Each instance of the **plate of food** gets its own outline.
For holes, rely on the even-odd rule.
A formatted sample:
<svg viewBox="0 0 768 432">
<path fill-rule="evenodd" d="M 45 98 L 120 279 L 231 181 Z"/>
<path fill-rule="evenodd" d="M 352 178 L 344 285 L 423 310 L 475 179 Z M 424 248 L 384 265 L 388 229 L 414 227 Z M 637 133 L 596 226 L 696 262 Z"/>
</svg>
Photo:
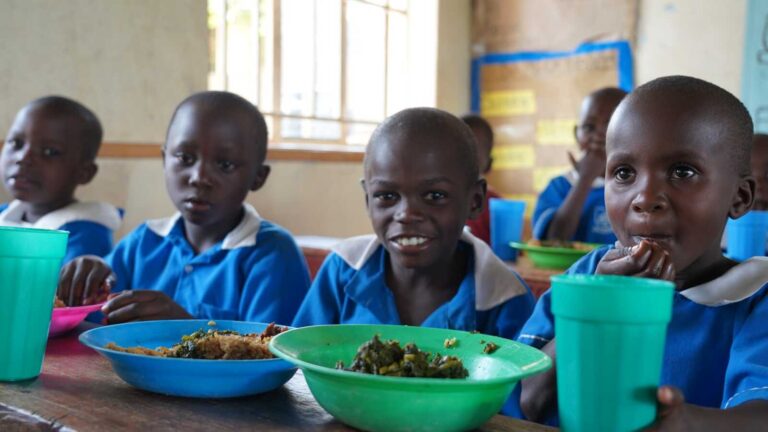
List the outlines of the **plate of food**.
<svg viewBox="0 0 768 432">
<path fill-rule="evenodd" d="M 108 359 L 116 373 L 127 383 L 143 390 L 175 396 L 206 398 L 238 397 L 266 392 L 281 386 L 295 374 L 296 367 L 287 361 L 277 358 L 268 350 L 268 343 L 272 337 L 288 329 L 272 324 L 217 320 L 165 320 L 128 323 L 99 327 L 80 334 L 80 342 L 95 350 Z"/>
<path fill-rule="evenodd" d="M 457 330 L 385 325 L 324 325 L 294 329 L 274 337 L 270 343 L 270 349 L 276 355 L 295 364 L 302 369 L 309 388 L 320 405 L 337 419 L 356 428 L 372 431 L 455 431 L 472 429 L 481 425 L 498 412 L 520 379 L 542 372 L 550 367 L 551 361 L 544 353 L 526 345 L 502 338 Z"/>
<path fill-rule="evenodd" d="M 49 329 L 49 337 L 56 337 L 62 335 L 76 327 L 79 324 L 91 313 L 100 310 L 104 302 L 88 305 L 73 307 L 68 307 L 57 296 L 54 301 L 54 307 L 52 313 Z"/>
<path fill-rule="evenodd" d="M 599 244 L 570 241 L 558 241 L 548 240 L 542 241 L 536 240 L 532 240 L 526 243 L 514 242 L 509 243 L 511 247 L 522 251 L 528 256 L 536 267 L 554 269 L 560 269 L 564 270 L 568 268 L 580 258 L 601 245 Z"/>
</svg>

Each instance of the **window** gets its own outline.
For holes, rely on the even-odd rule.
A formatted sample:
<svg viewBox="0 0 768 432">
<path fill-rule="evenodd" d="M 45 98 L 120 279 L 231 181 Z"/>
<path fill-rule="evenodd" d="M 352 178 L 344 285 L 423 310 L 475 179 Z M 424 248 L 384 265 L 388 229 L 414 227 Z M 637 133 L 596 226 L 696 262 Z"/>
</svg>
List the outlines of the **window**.
<svg viewBox="0 0 768 432">
<path fill-rule="evenodd" d="M 387 116 L 408 106 L 409 43 L 408 0 L 209 0 L 210 59 L 209 88 L 235 92 L 255 103 L 266 116 L 272 142 L 283 143 L 318 143 L 352 145 L 364 145 L 377 124 Z"/>
</svg>

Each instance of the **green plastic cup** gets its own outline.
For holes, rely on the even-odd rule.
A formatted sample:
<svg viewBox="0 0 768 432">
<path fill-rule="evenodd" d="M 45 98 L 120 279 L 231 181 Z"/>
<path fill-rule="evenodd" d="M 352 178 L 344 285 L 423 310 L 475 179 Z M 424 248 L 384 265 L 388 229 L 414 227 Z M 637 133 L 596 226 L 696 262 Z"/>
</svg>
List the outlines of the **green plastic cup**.
<svg viewBox="0 0 768 432">
<path fill-rule="evenodd" d="M 622 276 L 592 275 L 559 275 L 552 277 L 552 309 L 555 319 L 558 402 L 561 428 L 565 431 L 634 431 L 649 426 L 656 418 L 656 390 L 659 384 L 667 327 L 671 314 L 674 284 L 666 281 Z"/>
<path fill-rule="evenodd" d="M 64 231 L 23 228 L 0 227 L 0 306 L 2 310 L 0 317 L 0 375 L 0 381 L 13 381 L 34 378 L 40 374 L 47 340 L 48 330 L 52 313 L 54 296 L 56 291 L 61 263 L 66 251 L 68 232 Z"/>
</svg>

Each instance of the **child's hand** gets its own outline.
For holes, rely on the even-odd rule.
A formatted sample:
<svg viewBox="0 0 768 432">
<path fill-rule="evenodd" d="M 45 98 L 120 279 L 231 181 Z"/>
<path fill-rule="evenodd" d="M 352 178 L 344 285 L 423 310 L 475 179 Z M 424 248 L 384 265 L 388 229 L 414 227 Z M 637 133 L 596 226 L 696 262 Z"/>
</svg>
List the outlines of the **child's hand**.
<svg viewBox="0 0 768 432">
<path fill-rule="evenodd" d="M 81 256 L 69 262 L 61 269 L 57 291 L 57 296 L 67 305 L 71 307 L 92 304 L 105 300 L 114 282 L 114 275 L 108 265 L 99 256 Z"/>
<path fill-rule="evenodd" d="M 594 145 L 585 150 L 580 160 L 577 161 L 572 153 L 568 151 L 568 156 L 571 164 L 575 170 L 579 173 L 579 176 L 590 181 L 605 174 L 606 164 L 606 157 L 605 148 L 598 145 Z"/>
<path fill-rule="evenodd" d="M 157 320 L 164 319 L 187 319 L 192 317 L 189 313 L 165 294 L 159 291 L 147 290 L 128 290 L 120 292 L 116 295 L 111 297 L 101 309 L 106 317 L 107 322 L 111 324 L 132 321 Z"/>
<path fill-rule="evenodd" d="M 662 386 L 657 391 L 658 410 L 656 423 L 646 430 L 650 432 L 675 431 L 688 431 L 697 429 L 691 422 L 688 406 L 685 403 L 684 397 L 680 389 L 670 386 Z"/>
<path fill-rule="evenodd" d="M 610 274 L 643 277 L 674 281 L 675 270 L 669 253 L 658 244 L 644 239 L 636 246 L 613 249 L 607 253 L 598 264 L 595 274 Z"/>
</svg>

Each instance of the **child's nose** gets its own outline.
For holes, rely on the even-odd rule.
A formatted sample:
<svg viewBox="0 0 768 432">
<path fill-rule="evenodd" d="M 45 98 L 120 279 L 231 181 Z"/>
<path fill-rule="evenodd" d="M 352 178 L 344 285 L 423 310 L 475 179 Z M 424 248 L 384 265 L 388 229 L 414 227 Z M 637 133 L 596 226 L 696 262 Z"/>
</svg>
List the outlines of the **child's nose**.
<svg viewBox="0 0 768 432">
<path fill-rule="evenodd" d="M 30 146 L 26 145 L 15 153 L 17 157 L 16 162 L 19 165 L 28 164 L 33 162 L 35 155 Z"/>
<path fill-rule="evenodd" d="M 210 187 L 212 184 L 209 174 L 209 170 L 206 165 L 203 161 L 199 161 L 191 168 L 191 172 L 189 180 L 189 184 L 194 186 L 203 187 Z"/>
<path fill-rule="evenodd" d="M 406 199 L 402 199 L 399 204 L 396 210 L 394 218 L 396 222 L 405 223 L 411 223 L 418 222 L 423 220 L 423 216 L 421 212 L 417 207 L 417 206 L 410 202 Z"/>
<path fill-rule="evenodd" d="M 643 184 L 639 184 L 640 187 L 632 202 L 632 207 L 633 211 L 641 213 L 651 213 L 661 211 L 668 207 L 668 203 L 665 195 L 661 187 L 660 187 L 652 180 L 646 180 Z"/>
</svg>

